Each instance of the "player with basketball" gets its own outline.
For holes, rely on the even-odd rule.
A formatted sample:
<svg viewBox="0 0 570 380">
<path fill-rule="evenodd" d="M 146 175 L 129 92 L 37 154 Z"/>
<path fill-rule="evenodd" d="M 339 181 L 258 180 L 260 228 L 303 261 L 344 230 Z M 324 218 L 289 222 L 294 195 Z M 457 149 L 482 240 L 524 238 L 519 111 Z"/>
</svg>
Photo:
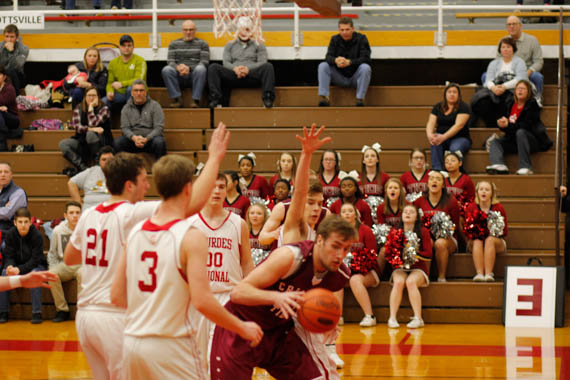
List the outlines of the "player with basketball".
<svg viewBox="0 0 570 380">
<path fill-rule="evenodd" d="M 295 181 L 296 189 L 287 218 L 300 214 L 298 224 L 287 231 L 288 221 L 285 222 L 283 238 L 286 243 L 290 239 L 296 243 L 279 248 L 271 253 L 269 257 L 232 290 L 230 302 L 226 303 L 226 308 L 243 320 L 255 320 L 264 329 L 265 337 L 259 347 L 253 348 L 242 342 L 231 332 L 218 326 L 215 330 L 210 358 L 212 379 L 250 379 L 254 367 L 261 367 L 277 378 L 299 378 L 306 379 L 329 378 L 330 368 L 327 363 L 314 359 L 306 344 L 299 336 L 292 320 L 302 301 L 302 292 L 317 287 L 337 291 L 343 288 L 350 276 L 349 269 L 341 262 L 356 236 L 356 231 L 351 225 L 335 216 L 328 216 L 319 226 L 314 241 L 302 241 L 309 231 L 307 223 L 303 218 L 305 198 L 309 188 L 308 171 L 311 154 L 331 138 L 319 139 L 324 127 L 317 132 L 314 124 L 309 134 L 305 128 L 303 137 L 296 136 L 303 145 L 298 174 Z M 320 212 L 320 204 L 315 210 L 315 220 Z M 302 176 L 304 165 L 307 176 Z"/>
<path fill-rule="evenodd" d="M 131 228 L 138 222 L 151 216 L 159 202 L 139 202 L 135 207 L 134 203 L 142 200 L 149 186 L 143 160 L 134 154 L 120 153 L 108 162 L 105 168 L 106 184 L 112 196 L 109 200 L 83 213 L 66 248 L 64 257 L 67 265 L 82 264 L 82 280 L 83 288 L 78 300 L 78 312 L 76 318 L 76 327 L 81 345 L 90 365 L 95 380 L 121 378 L 122 356 L 122 341 L 124 326 L 124 308 L 113 305 L 110 299 L 110 290 L 114 273 L 124 244 Z M 229 140 L 229 132 L 225 131 L 225 126 L 221 122 L 212 137 L 209 148 L 209 157 L 201 176 L 196 182 L 190 205 L 192 211 L 197 212 L 207 200 L 216 177 Z"/>
<path fill-rule="evenodd" d="M 210 287 L 216 299 L 223 305 L 229 300 L 231 291 L 235 285 L 251 272 L 254 266 L 252 261 L 249 237 L 249 231 L 246 221 L 236 214 L 223 208 L 226 195 L 227 177 L 220 172 L 209 200 L 202 210 L 189 218 L 190 226 L 194 227 L 203 232 L 208 240 L 208 257 L 206 265 Z M 200 351 L 204 356 L 204 360 L 208 361 L 208 345 L 213 333 L 214 325 L 193 307 L 190 313 L 190 317 L 196 330 L 196 338 Z"/>
<path fill-rule="evenodd" d="M 208 238 L 197 229 L 192 227 L 192 220 L 186 219 L 189 215 L 194 165 L 187 158 L 176 155 L 168 155 L 161 158 L 152 168 L 157 190 L 161 197 L 161 203 L 151 218 L 138 224 L 130 234 L 113 285 L 111 298 L 115 304 L 127 306 L 123 358 L 124 376 L 128 379 L 207 379 L 206 369 L 195 340 L 192 322 L 189 317 L 189 309 L 191 305 L 213 322 L 239 336 L 249 346 L 257 346 L 263 337 L 262 329 L 255 323 L 241 320 L 223 308 L 212 294 L 205 265 L 208 257 Z M 217 202 L 221 206 L 224 198 L 219 193 Z"/>
</svg>

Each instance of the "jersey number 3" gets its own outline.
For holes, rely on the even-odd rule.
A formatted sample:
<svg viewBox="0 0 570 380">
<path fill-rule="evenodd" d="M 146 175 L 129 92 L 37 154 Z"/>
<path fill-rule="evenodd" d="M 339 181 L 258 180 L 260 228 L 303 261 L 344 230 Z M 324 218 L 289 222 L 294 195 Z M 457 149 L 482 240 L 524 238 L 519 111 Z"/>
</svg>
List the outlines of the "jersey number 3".
<svg viewBox="0 0 570 380">
<path fill-rule="evenodd" d="M 87 230 L 87 249 L 85 261 L 85 265 L 90 265 L 102 267 L 108 267 L 109 263 L 106 257 L 106 250 L 107 236 L 108 230 L 103 230 L 100 235 L 101 245 L 101 256 L 97 264 L 97 254 L 96 250 L 98 241 L 97 230 L 91 228 Z M 91 256 L 90 255 L 91 251 L 95 251 Z"/>
<path fill-rule="evenodd" d="M 144 261 L 149 260 L 152 262 L 148 268 L 148 272 L 151 280 L 149 285 L 146 281 L 139 281 L 138 284 L 140 290 L 144 292 L 153 292 L 156 288 L 157 284 L 156 283 L 157 278 L 155 270 L 157 269 L 158 259 L 157 252 L 153 251 L 144 251 L 141 256 L 141 261 L 146 262 Z"/>
</svg>

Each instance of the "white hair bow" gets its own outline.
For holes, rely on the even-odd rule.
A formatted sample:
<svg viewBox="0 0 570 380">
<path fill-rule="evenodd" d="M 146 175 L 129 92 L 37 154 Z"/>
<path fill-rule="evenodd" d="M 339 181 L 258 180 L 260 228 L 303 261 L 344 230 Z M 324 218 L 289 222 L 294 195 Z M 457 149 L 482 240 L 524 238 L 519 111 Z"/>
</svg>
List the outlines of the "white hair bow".
<svg viewBox="0 0 570 380">
<path fill-rule="evenodd" d="M 463 155 L 461 151 L 459 150 L 457 150 L 453 152 L 449 151 L 445 151 L 444 153 L 444 157 L 450 154 L 453 154 L 457 156 L 462 162 L 463 158 Z"/>
<path fill-rule="evenodd" d="M 256 165 L 255 158 L 256 160 L 256 156 L 253 152 L 249 152 L 249 153 L 245 155 L 241 154 L 238 155 L 238 164 L 243 158 L 247 157 L 250 158 L 253 162 L 254 167 Z"/>
<path fill-rule="evenodd" d="M 347 172 L 341 170 L 338 175 L 339 179 L 342 180 L 346 177 L 350 177 L 357 181 L 358 182 L 360 177 L 359 173 L 355 170 L 353 170 L 347 173 Z"/>
<path fill-rule="evenodd" d="M 449 176 L 448 172 L 447 171 L 439 170 L 433 170 L 433 169 L 428 173 L 428 177 L 429 177 L 438 173 L 442 175 L 444 178 L 448 178 Z"/>
<path fill-rule="evenodd" d="M 367 149 L 372 149 L 378 153 L 379 155 L 381 151 L 381 145 L 377 142 L 371 145 L 373 146 L 364 145 L 361 150 L 362 153 L 365 153 Z"/>
</svg>

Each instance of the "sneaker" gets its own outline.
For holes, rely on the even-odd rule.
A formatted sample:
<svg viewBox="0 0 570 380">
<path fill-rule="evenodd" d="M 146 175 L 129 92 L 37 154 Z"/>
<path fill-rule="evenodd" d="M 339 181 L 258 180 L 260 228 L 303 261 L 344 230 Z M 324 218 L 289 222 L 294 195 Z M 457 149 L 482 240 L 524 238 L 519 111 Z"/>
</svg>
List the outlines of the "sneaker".
<svg viewBox="0 0 570 380">
<path fill-rule="evenodd" d="M 7 323 L 9 319 L 9 313 L 7 312 L 1 312 L 0 315 L 0 323 Z"/>
<path fill-rule="evenodd" d="M 447 281 L 445 277 L 438 277 L 437 282 L 442 283 L 446 283 Z"/>
<path fill-rule="evenodd" d="M 543 108 L 543 99 L 542 95 L 537 95 L 539 96 L 535 96 L 535 99 L 537 103 L 540 108 Z"/>
<path fill-rule="evenodd" d="M 173 99 L 173 102 L 169 104 L 169 108 L 182 108 L 183 106 L 183 101 L 181 97 L 177 97 Z"/>
<path fill-rule="evenodd" d="M 484 277 L 484 281 L 487 282 L 494 282 L 495 280 L 494 275 L 495 274 L 491 272 L 491 273 L 486 274 Z"/>
<path fill-rule="evenodd" d="M 389 318 L 387 324 L 389 328 L 394 329 L 399 328 L 400 326 L 398 322 L 395 318 Z"/>
<path fill-rule="evenodd" d="M 360 107 L 364 107 L 364 103 L 363 99 L 356 98 L 355 105 L 355 106 Z"/>
<path fill-rule="evenodd" d="M 337 324 L 339 326 L 343 326 L 344 324 L 344 318 L 341 316 L 339 319 L 339 320 Z"/>
<path fill-rule="evenodd" d="M 336 351 L 336 345 L 334 344 L 329 344 L 331 345 L 326 345 L 326 348 L 328 352 L 328 356 L 330 360 L 332 360 L 335 364 L 337 369 L 339 369 L 343 368 L 345 363 L 344 362 L 339 356 Z"/>
<path fill-rule="evenodd" d="M 52 319 L 52 322 L 57 323 L 63 322 L 69 320 L 70 313 L 68 312 L 70 311 L 63 311 L 59 310 L 61 311 L 57 311 L 54 319 Z"/>
<path fill-rule="evenodd" d="M 491 152 L 490 151 L 491 142 L 500 137 L 496 134 L 498 133 L 493 133 L 486 139 L 483 145 L 487 152 Z"/>
<path fill-rule="evenodd" d="M 519 175 L 530 175 L 534 174 L 533 170 L 528 168 L 521 168 L 517 170 L 516 174 Z"/>
<path fill-rule="evenodd" d="M 41 313 L 33 313 L 32 316 L 31 323 L 34 324 L 41 324 L 43 322 Z"/>
<path fill-rule="evenodd" d="M 473 277 L 473 281 L 476 282 L 482 282 L 486 281 L 486 276 L 485 276 L 482 274 L 477 274 Z"/>
<path fill-rule="evenodd" d="M 412 317 L 410 322 L 407 325 L 408 328 L 412 328 L 412 329 L 424 327 L 424 323 L 422 319 L 414 316 L 415 317 Z"/>
<path fill-rule="evenodd" d="M 509 172 L 509 170 L 507 166 L 503 164 L 494 164 L 486 167 L 486 172 L 489 174 L 508 174 Z"/>
<path fill-rule="evenodd" d="M 321 107 L 330 106 L 330 101 L 328 96 L 324 96 L 320 95 L 319 98 L 318 106 Z"/>
<path fill-rule="evenodd" d="M 198 108 L 200 107 L 199 102 L 199 100 L 193 99 L 192 100 L 190 106 L 190 108 Z"/>
<path fill-rule="evenodd" d="M 377 324 L 376 319 L 374 315 L 365 315 L 361 321 L 360 324 L 361 327 L 371 327 L 376 325 Z"/>
</svg>

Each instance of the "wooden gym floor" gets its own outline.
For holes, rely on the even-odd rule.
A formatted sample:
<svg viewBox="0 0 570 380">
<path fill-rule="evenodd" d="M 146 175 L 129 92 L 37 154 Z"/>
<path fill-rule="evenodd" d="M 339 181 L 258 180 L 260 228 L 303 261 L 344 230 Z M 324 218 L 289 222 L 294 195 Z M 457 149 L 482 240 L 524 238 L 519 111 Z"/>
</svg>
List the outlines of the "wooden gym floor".
<svg viewBox="0 0 570 380">
<path fill-rule="evenodd" d="M 570 379 L 570 327 L 547 329 L 506 328 L 500 325 L 428 324 L 424 329 L 410 330 L 400 321 L 402 327 L 396 330 L 388 329 L 384 322 L 372 328 L 361 328 L 356 324 L 346 324 L 337 343 L 337 349 L 346 366 L 340 372 L 341 378 L 353 380 L 390 379 Z M 11 321 L 0 326 L 0 379 L 8 380 L 23 379 L 91 379 L 91 372 L 79 345 L 74 322 L 70 321 L 58 324 L 47 321 L 40 325 L 32 325 L 27 321 Z M 257 370 L 254 379 L 269 379 L 268 374 Z M 566 302 L 567 310 L 566 327 L 570 324 L 567 293 Z"/>
</svg>

